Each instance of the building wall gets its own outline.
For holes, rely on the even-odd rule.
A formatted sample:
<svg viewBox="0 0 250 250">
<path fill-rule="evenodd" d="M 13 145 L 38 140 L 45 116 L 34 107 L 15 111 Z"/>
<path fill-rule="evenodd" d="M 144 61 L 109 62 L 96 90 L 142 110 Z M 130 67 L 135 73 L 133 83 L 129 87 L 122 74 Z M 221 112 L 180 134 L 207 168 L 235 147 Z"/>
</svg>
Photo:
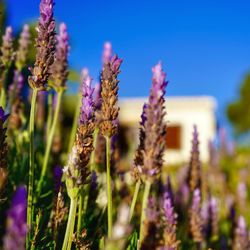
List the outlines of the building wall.
<svg viewBox="0 0 250 250">
<path fill-rule="evenodd" d="M 166 162 L 171 164 L 178 163 L 187 162 L 190 156 L 192 133 L 194 124 L 196 124 L 198 129 L 200 142 L 200 156 L 202 161 L 204 162 L 208 161 L 208 144 L 209 140 L 213 140 L 215 138 L 216 130 L 216 120 L 215 115 L 216 103 L 213 97 L 166 97 L 166 112 L 167 110 L 166 121 L 169 126 L 180 126 L 181 131 L 180 136 L 180 149 L 174 149 L 168 148 L 166 151 L 165 158 Z M 120 113 L 119 117 L 121 124 L 138 130 L 140 118 L 143 104 L 148 100 L 145 98 L 125 98 L 120 100 Z"/>
</svg>

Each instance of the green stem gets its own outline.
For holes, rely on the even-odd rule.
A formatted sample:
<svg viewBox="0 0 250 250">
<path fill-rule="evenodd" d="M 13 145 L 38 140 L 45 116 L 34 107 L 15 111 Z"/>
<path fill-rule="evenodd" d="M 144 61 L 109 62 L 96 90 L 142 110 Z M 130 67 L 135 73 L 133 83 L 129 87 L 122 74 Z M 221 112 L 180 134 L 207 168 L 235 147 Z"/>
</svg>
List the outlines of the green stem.
<svg viewBox="0 0 250 250">
<path fill-rule="evenodd" d="M 31 239 L 32 231 L 32 218 L 33 210 L 32 212 L 33 201 L 33 197 L 34 177 L 34 172 L 35 168 L 34 163 L 34 130 L 35 118 L 36 102 L 38 91 L 37 89 L 33 89 L 31 105 L 30 113 L 29 130 L 30 145 L 29 152 L 29 174 L 28 193 L 28 197 L 27 216 L 27 223 L 28 229 L 29 229 L 27 234 L 26 245 L 28 246 Z"/>
<path fill-rule="evenodd" d="M 6 92 L 4 88 L 1 90 L 0 104 L 1 108 L 2 106 L 4 110 L 6 106 Z"/>
<path fill-rule="evenodd" d="M 71 199 L 70 204 L 70 208 L 68 220 L 65 235 L 62 250 L 70 250 L 71 248 L 72 243 L 72 239 L 74 231 L 75 220 L 77 207 L 77 198 L 73 199 Z"/>
<path fill-rule="evenodd" d="M 56 127 L 58 121 L 59 113 L 61 105 L 62 95 L 63 95 L 63 91 L 59 91 L 57 94 L 57 101 L 55 113 L 52 124 L 51 129 L 49 133 L 48 140 L 46 147 L 45 155 L 44 157 L 42 169 L 40 177 L 37 188 L 37 197 L 38 199 L 41 193 L 43 181 L 47 171 L 48 163 L 49 158 L 52 145 Z"/>
<path fill-rule="evenodd" d="M 148 203 L 148 199 L 150 191 L 151 184 L 150 181 L 147 180 L 145 184 L 144 195 L 143 193 L 142 207 L 141 214 L 140 227 L 139 244 L 140 246 L 143 240 L 145 235 L 144 234 L 144 223 L 146 215 L 146 208 Z"/>
<path fill-rule="evenodd" d="M 80 92 L 77 96 L 77 106 L 75 110 L 74 118 L 72 127 L 70 136 L 70 140 L 68 148 L 68 152 L 70 152 L 73 146 L 75 139 L 76 132 L 77 128 L 79 115 L 80 111 L 81 103 L 81 95 Z"/>
<path fill-rule="evenodd" d="M 136 203 L 140 187 L 141 183 L 140 179 L 139 181 L 136 182 L 135 190 L 134 193 L 131 205 L 130 212 L 129 220 L 130 222 L 133 216 Z"/>
<path fill-rule="evenodd" d="M 47 141 L 49 137 L 49 134 L 51 126 L 53 115 L 53 96 L 51 92 L 49 92 L 48 95 L 48 111 L 47 122 L 46 135 Z"/>
<path fill-rule="evenodd" d="M 111 184 L 110 167 L 110 154 L 111 138 L 107 137 L 105 137 L 106 141 L 106 171 L 107 184 L 106 182 L 107 187 L 107 191 L 108 209 L 108 237 L 110 238 L 112 234 L 112 189 Z"/>
<path fill-rule="evenodd" d="M 0 98 L 0 105 L 4 110 L 6 107 L 6 80 L 8 72 L 9 67 L 5 68 L 5 69 L 2 76 L 2 86 Z"/>
<path fill-rule="evenodd" d="M 82 224 L 82 218 L 83 202 L 84 199 L 83 186 L 80 191 L 80 194 L 78 208 L 78 214 L 77 229 L 77 236 L 79 236 L 81 232 Z"/>
<path fill-rule="evenodd" d="M 97 127 L 96 127 L 93 134 L 93 148 L 94 148 L 91 154 L 90 161 L 90 167 L 91 171 L 94 171 L 95 169 L 95 156 L 97 141 L 99 132 L 99 128 Z"/>
</svg>

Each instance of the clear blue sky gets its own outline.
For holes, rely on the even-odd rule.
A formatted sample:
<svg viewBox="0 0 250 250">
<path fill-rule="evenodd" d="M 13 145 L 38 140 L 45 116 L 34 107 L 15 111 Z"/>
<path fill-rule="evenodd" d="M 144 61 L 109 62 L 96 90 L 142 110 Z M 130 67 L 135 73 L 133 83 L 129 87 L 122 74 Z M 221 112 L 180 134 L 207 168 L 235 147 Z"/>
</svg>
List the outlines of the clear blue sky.
<svg viewBox="0 0 250 250">
<path fill-rule="evenodd" d="M 162 61 L 170 82 L 167 93 L 169 95 L 213 95 L 219 102 L 219 111 L 223 111 L 230 100 L 235 97 L 240 83 L 244 76 L 250 69 L 250 1 L 240 1 L 212 0 L 208 1 L 132 0 L 88 0 L 56 0 L 55 15 L 58 22 L 63 21 L 67 23 L 71 39 L 72 48 L 70 58 L 71 65 L 79 70 L 84 66 L 88 67 L 93 76 L 97 77 L 101 65 L 100 60 L 103 42 L 108 40 L 112 42 L 114 50 L 118 55 L 124 59 L 121 76 L 120 91 L 120 96 L 146 96 L 149 92 L 151 77 L 151 67 L 160 59 Z M 16 29 L 23 23 L 36 19 L 39 13 L 39 0 L 7 0 L 10 17 L 9 22 Z"/>
</svg>

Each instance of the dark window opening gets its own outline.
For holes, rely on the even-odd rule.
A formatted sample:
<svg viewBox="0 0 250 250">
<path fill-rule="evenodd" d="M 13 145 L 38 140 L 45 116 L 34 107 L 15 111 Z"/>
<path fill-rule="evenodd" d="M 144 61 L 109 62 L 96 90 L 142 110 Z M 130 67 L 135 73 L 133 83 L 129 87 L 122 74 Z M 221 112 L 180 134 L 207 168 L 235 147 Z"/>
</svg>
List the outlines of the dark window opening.
<svg viewBox="0 0 250 250">
<path fill-rule="evenodd" d="M 177 150 L 181 149 L 181 126 L 177 125 L 173 126 L 169 126 L 167 127 L 166 142 L 167 149 L 173 149 Z"/>
</svg>

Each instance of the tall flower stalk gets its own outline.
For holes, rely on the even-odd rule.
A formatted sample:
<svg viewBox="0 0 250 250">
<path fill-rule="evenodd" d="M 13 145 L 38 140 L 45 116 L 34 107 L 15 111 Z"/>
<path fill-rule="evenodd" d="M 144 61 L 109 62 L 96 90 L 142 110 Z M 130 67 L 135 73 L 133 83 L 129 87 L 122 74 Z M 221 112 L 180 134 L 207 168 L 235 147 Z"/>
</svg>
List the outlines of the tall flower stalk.
<svg viewBox="0 0 250 250">
<path fill-rule="evenodd" d="M 76 139 L 69 157 L 68 164 L 64 169 L 67 189 L 68 194 L 71 200 L 69 216 L 63 245 L 63 249 L 71 249 L 72 239 L 74 228 L 77 208 L 77 204 L 78 198 L 82 190 L 84 185 L 88 183 L 88 178 L 90 172 L 88 166 L 90 158 L 91 153 L 93 150 L 93 134 L 95 123 L 94 125 L 95 114 L 94 116 L 93 90 L 91 86 L 91 78 L 88 76 L 84 81 L 82 85 L 82 104 L 80 112 L 79 122 L 77 130 Z M 78 209 L 78 223 L 81 223 L 82 209 L 82 205 L 83 197 L 80 196 L 80 201 Z M 78 225 L 78 229 L 81 229 L 81 225 L 82 224 Z"/>
<path fill-rule="evenodd" d="M 30 43 L 31 43 L 30 39 L 30 35 L 29 26 L 26 24 L 25 24 L 19 38 L 18 43 L 19 46 L 17 51 L 16 54 L 15 62 L 15 66 L 18 72 L 21 72 L 23 68 L 24 67 L 27 60 L 27 56 L 29 48 Z"/>
<path fill-rule="evenodd" d="M 146 115 L 145 113 L 147 108 L 147 104 L 144 104 L 142 113 L 141 118 L 140 126 L 139 143 L 137 150 L 135 154 L 134 165 L 132 170 L 132 174 L 135 180 L 136 184 L 134 193 L 130 209 L 130 220 L 132 219 L 139 191 L 141 184 L 141 176 L 143 164 L 143 155 L 145 136 L 145 127 L 144 127 L 146 119 Z"/>
<path fill-rule="evenodd" d="M 4 108 L 6 107 L 6 80 L 9 68 L 10 68 L 12 63 L 14 59 L 13 38 L 13 32 L 11 27 L 7 27 L 5 31 L 5 33 L 2 38 L 2 43 L 0 61 L 0 67 L 1 71 L 0 78 L 0 92 L 1 90 L 0 99 L 0 106 Z"/>
<path fill-rule="evenodd" d="M 84 148 L 82 148 L 82 154 L 81 152 L 82 157 L 83 165 L 86 169 L 90 161 L 91 155 L 94 149 L 93 144 L 93 135 L 95 127 L 95 111 L 94 102 L 93 98 L 94 88 L 92 88 L 91 83 L 92 79 L 88 75 L 84 80 L 82 84 L 82 103 L 80 111 L 79 124 L 76 140 L 76 143 L 80 145 L 83 144 Z M 80 192 L 78 212 L 78 220 L 77 231 L 79 236 L 82 227 L 82 216 L 83 212 L 84 194 L 83 186 L 80 187 Z M 86 196 L 85 203 L 87 205 L 88 196 L 88 192 L 84 192 Z M 89 189 L 89 185 L 86 186 L 86 191 Z M 89 172 L 89 167 L 88 170 Z"/>
<path fill-rule="evenodd" d="M 179 247 L 180 241 L 177 240 L 177 215 L 174 210 L 173 199 L 173 197 L 171 187 L 170 180 L 168 177 L 168 183 L 167 183 L 165 188 L 164 189 L 162 206 L 163 214 L 163 218 L 164 232 L 163 236 L 164 240 L 164 250 L 177 250 Z"/>
<path fill-rule="evenodd" d="M 69 38 L 66 25 L 62 23 L 59 28 L 59 33 L 57 37 L 57 45 L 55 55 L 55 59 L 54 63 L 51 68 L 52 74 L 52 86 L 56 92 L 56 100 L 57 100 L 51 128 L 49 128 L 49 132 L 48 139 L 45 152 L 42 169 L 40 177 L 37 188 L 38 197 L 40 195 L 44 178 L 46 174 L 48 165 L 49 157 L 52 145 L 56 127 L 58 121 L 62 98 L 64 92 L 66 88 L 66 83 L 68 75 L 68 63 L 69 43 Z"/>
<path fill-rule="evenodd" d="M 201 193 L 199 189 L 195 189 L 193 193 L 192 201 L 191 206 L 189 210 L 189 225 L 190 231 L 193 241 L 193 242 L 197 244 L 197 249 L 201 249 L 201 245 L 203 240 L 203 220 L 201 214 Z"/>
<path fill-rule="evenodd" d="M 120 71 L 119 69 L 122 62 L 123 61 L 116 56 L 118 55 L 111 56 L 109 52 L 105 58 L 102 72 L 101 77 L 101 85 L 102 83 L 101 92 L 102 104 L 101 108 L 101 112 L 102 116 L 101 119 L 100 130 L 106 141 L 106 179 L 107 189 L 108 211 L 108 237 L 111 237 L 112 233 L 112 198 L 111 175 L 111 165 L 110 167 L 111 161 L 111 139 L 117 132 L 117 121 L 119 108 L 117 107 L 118 95 L 118 85 L 119 81 L 117 78 Z"/>
<path fill-rule="evenodd" d="M 200 189 L 201 187 L 201 165 L 199 157 L 199 144 L 197 127 L 198 126 L 194 125 L 193 130 L 192 148 L 191 152 L 191 156 L 189 164 L 188 175 L 187 180 L 189 187 L 190 191 L 192 192 L 196 189 Z"/>
<path fill-rule="evenodd" d="M 165 89 L 167 85 L 166 78 L 166 74 L 163 72 L 161 63 L 159 63 L 151 70 L 153 71 L 152 86 L 150 93 L 149 100 L 145 112 L 145 122 L 143 126 L 145 137 L 142 152 L 140 153 L 143 158 L 143 165 L 140 171 L 141 173 L 141 177 L 145 185 L 143 197 L 140 226 L 139 245 L 142 242 L 145 235 L 143 228 L 145 217 L 145 212 L 147 204 L 150 191 L 151 184 L 157 177 L 160 174 L 163 163 L 163 155 L 165 148 L 165 144 L 166 124 L 164 120 L 165 113 L 164 106 L 165 102 L 164 97 L 165 93 Z"/>
<path fill-rule="evenodd" d="M 22 71 L 25 66 L 27 60 L 27 56 L 29 48 L 30 42 L 31 44 L 30 38 L 29 25 L 25 24 L 19 38 L 18 43 L 18 48 L 15 54 L 15 69 L 12 84 L 9 86 L 8 91 L 8 107 L 10 108 L 11 112 L 10 123 L 10 127 L 13 131 L 21 127 L 24 119 L 23 110 L 24 112 L 24 106 L 22 101 L 21 94 L 24 84 L 24 77 L 22 73 Z"/>
<path fill-rule="evenodd" d="M 31 239 L 32 231 L 33 212 L 34 184 L 34 173 L 35 169 L 34 160 L 34 125 L 36 105 L 36 101 L 38 92 L 42 90 L 46 90 L 48 78 L 49 78 L 50 74 L 49 70 L 54 61 L 55 43 L 55 22 L 53 16 L 53 7 L 54 3 L 53 0 L 41 0 L 40 5 L 40 16 L 38 25 L 37 29 L 38 35 L 36 40 L 36 44 L 37 52 L 34 67 L 30 69 L 32 75 L 28 79 L 29 84 L 33 91 L 32 96 L 30 113 L 29 132 L 30 141 L 29 160 L 29 175 L 28 196 L 27 219 L 27 223 L 29 232 L 27 235 L 26 244 L 28 248 Z"/>
<path fill-rule="evenodd" d="M 238 220 L 237 221 L 236 227 L 234 231 L 234 237 L 232 245 L 232 250 L 246 250 L 250 248 L 249 234 L 248 233 L 246 222 L 243 216 L 239 216 Z"/>
<path fill-rule="evenodd" d="M 77 103 L 74 115 L 73 124 L 71 129 L 70 140 L 68 148 L 68 152 L 70 152 L 72 148 L 74 143 L 77 130 L 78 124 L 78 122 L 80 111 L 82 100 L 81 86 L 79 91 L 77 95 Z M 81 74 L 81 83 L 84 82 L 89 75 L 89 72 L 87 68 L 83 68 Z"/>
</svg>

